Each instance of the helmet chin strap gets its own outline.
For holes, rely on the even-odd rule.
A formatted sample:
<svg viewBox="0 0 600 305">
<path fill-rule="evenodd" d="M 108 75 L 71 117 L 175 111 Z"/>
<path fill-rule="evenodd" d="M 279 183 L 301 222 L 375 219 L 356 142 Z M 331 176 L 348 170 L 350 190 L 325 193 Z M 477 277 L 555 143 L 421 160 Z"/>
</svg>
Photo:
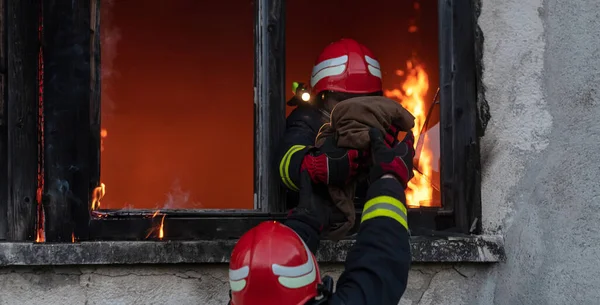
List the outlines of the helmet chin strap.
<svg viewBox="0 0 600 305">
<path fill-rule="evenodd" d="M 318 285 L 318 290 L 319 296 L 316 298 L 305 304 L 307 305 L 327 305 L 330 298 L 333 293 L 334 287 L 334 279 L 329 276 L 324 276 L 322 279 L 322 283 Z"/>
<path fill-rule="evenodd" d="M 331 113 L 323 108 L 319 108 L 319 110 L 322 114 L 323 115 L 328 119 L 326 120 L 330 120 L 331 114 Z"/>
</svg>

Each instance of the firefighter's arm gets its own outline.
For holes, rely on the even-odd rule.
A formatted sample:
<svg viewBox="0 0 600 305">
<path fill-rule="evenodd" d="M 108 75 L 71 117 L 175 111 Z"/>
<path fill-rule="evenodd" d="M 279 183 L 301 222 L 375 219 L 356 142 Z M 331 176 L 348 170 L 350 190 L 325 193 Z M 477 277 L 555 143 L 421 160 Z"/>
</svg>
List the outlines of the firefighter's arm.
<svg viewBox="0 0 600 305">
<path fill-rule="evenodd" d="M 282 183 L 289 189 L 295 191 L 299 191 L 300 175 L 300 170 L 304 157 L 309 151 L 314 144 L 316 136 L 321 125 L 320 115 L 317 111 L 306 106 L 299 106 L 289 115 L 286 121 L 286 129 L 278 156 L 277 167 Z"/>
<path fill-rule="evenodd" d="M 371 186 L 368 192 L 368 200 L 365 206 L 357 239 L 355 244 L 348 254 L 345 266 L 345 270 L 338 281 L 336 292 L 332 297 L 331 304 L 359 305 L 397 305 L 406 288 L 409 267 L 411 260 L 404 191 L 401 184 L 395 177 L 377 179 Z"/>
<path fill-rule="evenodd" d="M 360 229 L 355 244 L 347 256 L 345 270 L 340 277 L 336 291 L 332 298 L 332 304 L 343 304 L 347 305 L 358 304 L 397 305 L 405 290 L 411 258 L 410 251 L 406 203 L 404 190 L 408 181 L 412 175 L 412 160 L 414 154 L 412 133 L 407 134 L 406 139 L 392 147 L 385 144 L 382 133 L 377 130 L 371 130 L 369 134 L 371 141 L 371 150 L 374 163 L 369 172 L 371 184 L 367 193 L 367 201 L 363 209 Z"/>
<path fill-rule="evenodd" d="M 313 190 L 313 184 L 307 172 L 303 171 L 301 176 L 298 206 L 290 212 L 284 224 L 293 229 L 303 240 L 315 255 L 320 242 L 320 237 L 322 229 L 328 224 L 331 211 L 328 206 L 327 199 L 322 197 L 323 196 Z"/>
</svg>

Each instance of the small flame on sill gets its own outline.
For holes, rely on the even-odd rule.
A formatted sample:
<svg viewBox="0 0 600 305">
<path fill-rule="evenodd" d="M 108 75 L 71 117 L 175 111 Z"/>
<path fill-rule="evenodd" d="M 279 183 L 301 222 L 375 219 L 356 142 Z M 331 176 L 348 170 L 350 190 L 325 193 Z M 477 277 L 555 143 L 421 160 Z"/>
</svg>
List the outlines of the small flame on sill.
<svg viewBox="0 0 600 305">
<path fill-rule="evenodd" d="M 160 210 L 156 210 L 151 217 L 153 219 L 157 217 L 157 216 L 162 215 L 160 223 L 158 226 L 153 226 L 149 231 L 145 238 L 146 239 L 147 239 L 155 233 L 159 240 L 163 240 L 164 236 L 164 222 L 166 215 L 167 214 L 160 214 Z"/>
<path fill-rule="evenodd" d="M 164 237 L 164 220 L 166 215 L 162 215 L 164 216 L 162 217 L 160 226 L 159 231 L 159 238 L 161 241 Z"/>
<path fill-rule="evenodd" d="M 106 192 L 105 184 L 100 182 L 100 186 L 96 187 L 93 191 L 92 194 L 92 198 L 91 209 L 94 210 L 98 210 L 100 207 L 100 202 L 101 200 L 104 196 Z"/>
</svg>

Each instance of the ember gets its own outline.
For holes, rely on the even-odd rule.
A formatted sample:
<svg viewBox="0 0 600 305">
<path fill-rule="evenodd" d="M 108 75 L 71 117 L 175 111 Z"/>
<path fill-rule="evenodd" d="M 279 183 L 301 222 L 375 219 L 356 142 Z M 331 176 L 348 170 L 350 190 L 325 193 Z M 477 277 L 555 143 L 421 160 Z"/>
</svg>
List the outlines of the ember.
<svg viewBox="0 0 600 305">
<path fill-rule="evenodd" d="M 104 151 L 104 140 L 107 136 L 107 129 L 102 128 L 100 133 L 101 139 L 101 152 Z"/>
</svg>

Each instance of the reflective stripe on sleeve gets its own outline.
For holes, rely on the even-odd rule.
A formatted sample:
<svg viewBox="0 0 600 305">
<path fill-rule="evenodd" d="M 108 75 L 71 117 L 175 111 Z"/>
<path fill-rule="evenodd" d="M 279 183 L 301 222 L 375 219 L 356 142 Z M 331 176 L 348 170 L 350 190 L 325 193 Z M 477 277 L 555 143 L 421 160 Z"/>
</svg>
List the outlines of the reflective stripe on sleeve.
<svg viewBox="0 0 600 305">
<path fill-rule="evenodd" d="M 284 184 L 289 188 L 296 191 L 300 189 L 294 184 L 289 175 L 289 167 L 291 158 L 293 154 L 307 147 L 303 145 L 294 145 L 289 149 L 281 160 L 279 170 L 281 178 Z"/>
<path fill-rule="evenodd" d="M 408 230 L 407 217 L 407 212 L 406 208 L 402 202 L 392 197 L 388 196 L 379 196 L 369 200 L 365 205 L 363 211 L 362 218 L 361 222 L 374 218 L 379 217 L 387 217 L 392 218 L 396 220 Z"/>
</svg>

